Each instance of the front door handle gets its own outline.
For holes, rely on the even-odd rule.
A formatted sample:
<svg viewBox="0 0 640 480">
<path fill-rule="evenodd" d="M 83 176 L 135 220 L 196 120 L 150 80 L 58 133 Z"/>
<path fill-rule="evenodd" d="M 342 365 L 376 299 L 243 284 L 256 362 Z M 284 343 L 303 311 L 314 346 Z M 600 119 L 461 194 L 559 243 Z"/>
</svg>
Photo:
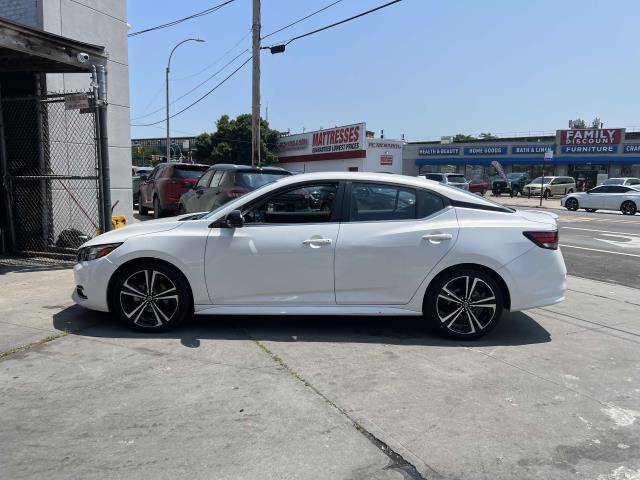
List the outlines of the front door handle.
<svg viewBox="0 0 640 480">
<path fill-rule="evenodd" d="M 313 238 L 302 241 L 303 245 L 309 245 L 313 247 L 315 246 L 326 245 L 330 245 L 332 242 L 332 240 L 328 238 Z"/>
<path fill-rule="evenodd" d="M 435 244 L 443 241 L 450 240 L 453 238 L 452 234 L 446 233 L 432 233 L 434 234 L 429 234 L 422 236 L 422 239 L 428 240 L 430 243 L 434 243 Z"/>
</svg>

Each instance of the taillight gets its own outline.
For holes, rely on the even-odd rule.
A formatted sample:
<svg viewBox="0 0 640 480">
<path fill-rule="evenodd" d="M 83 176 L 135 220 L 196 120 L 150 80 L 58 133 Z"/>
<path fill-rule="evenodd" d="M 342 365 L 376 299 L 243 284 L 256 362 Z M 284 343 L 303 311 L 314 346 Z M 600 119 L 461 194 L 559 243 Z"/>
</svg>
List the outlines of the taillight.
<svg viewBox="0 0 640 480">
<path fill-rule="evenodd" d="M 232 198 L 237 198 L 249 192 L 249 190 L 248 189 L 236 187 L 229 190 L 229 196 Z"/>
<path fill-rule="evenodd" d="M 558 231 L 545 231 L 533 232 L 523 232 L 524 236 L 529 239 L 538 246 L 542 248 L 556 250 L 558 249 L 559 237 Z"/>
</svg>

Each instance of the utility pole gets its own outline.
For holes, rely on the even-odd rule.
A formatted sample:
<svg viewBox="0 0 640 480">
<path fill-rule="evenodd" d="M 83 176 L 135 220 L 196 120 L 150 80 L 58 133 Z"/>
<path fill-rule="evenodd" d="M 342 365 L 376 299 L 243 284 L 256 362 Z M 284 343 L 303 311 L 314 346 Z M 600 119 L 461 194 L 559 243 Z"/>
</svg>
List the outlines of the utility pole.
<svg viewBox="0 0 640 480">
<path fill-rule="evenodd" d="M 253 0 L 253 24 L 252 28 L 253 32 L 252 41 L 253 45 L 252 72 L 252 153 L 251 160 L 252 166 L 260 166 L 260 95 L 260 34 L 261 30 L 260 7 L 260 0 Z"/>
</svg>

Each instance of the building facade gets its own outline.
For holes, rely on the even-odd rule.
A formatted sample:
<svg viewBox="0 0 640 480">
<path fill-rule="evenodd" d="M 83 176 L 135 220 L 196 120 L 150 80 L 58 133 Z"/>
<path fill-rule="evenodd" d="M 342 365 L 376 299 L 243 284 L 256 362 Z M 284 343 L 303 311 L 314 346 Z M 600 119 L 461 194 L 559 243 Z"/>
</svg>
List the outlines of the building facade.
<svg viewBox="0 0 640 480">
<path fill-rule="evenodd" d="M 379 138 L 373 138 L 373 134 L 367 132 L 365 123 L 360 123 L 327 129 L 283 136 L 278 139 L 278 160 L 282 167 L 290 171 L 299 173 L 325 171 L 356 171 L 381 172 L 402 174 L 402 141 Z"/>
<path fill-rule="evenodd" d="M 38 0 L 0 0 L 0 16 L 40 30 L 83 42 L 104 46 L 107 54 L 106 70 L 107 74 L 108 108 L 108 137 L 110 168 L 111 197 L 114 215 L 125 215 L 128 219 L 132 219 L 130 114 L 128 64 L 128 47 L 127 4 L 126 0 L 105 0 L 89 2 Z M 79 91 L 87 91 L 90 87 L 90 74 L 74 73 L 49 73 L 42 76 L 40 94 Z"/>
<path fill-rule="evenodd" d="M 460 142 L 411 142 L 405 145 L 403 160 L 405 174 L 416 175 L 421 172 L 449 172 L 462 173 L 469 179 L 491 180 L 497 173 L 491 162 L 499 162 L 506 172 L 527 172 L 532 179 L 541 175 L 573 176 L 579 186 L 592 187 L 604 178 L 619 177 L 640 177 L 640 132 L 628 132 L 619 128 L 557 130 L 555 136 L 518 137 Z M 545 158 L 545 152 L 551 152 L 552 158 Z"/>
</svg>

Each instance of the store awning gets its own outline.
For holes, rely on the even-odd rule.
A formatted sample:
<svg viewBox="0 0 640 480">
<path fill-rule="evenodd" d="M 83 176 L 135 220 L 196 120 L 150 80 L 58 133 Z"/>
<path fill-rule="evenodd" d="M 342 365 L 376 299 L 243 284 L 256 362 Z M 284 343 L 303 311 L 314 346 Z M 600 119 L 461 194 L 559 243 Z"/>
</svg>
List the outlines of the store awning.
<svg viewBox="0 0 640 480">
<path fill-rule="evenodd" d="M 107 60 L 104 47 L 81 42 L 71 39 L 32 28 L 0 17 L 0 72 L 66 73 L 90 72 L 93 65 L 105 65 Z"/>
</svg>

